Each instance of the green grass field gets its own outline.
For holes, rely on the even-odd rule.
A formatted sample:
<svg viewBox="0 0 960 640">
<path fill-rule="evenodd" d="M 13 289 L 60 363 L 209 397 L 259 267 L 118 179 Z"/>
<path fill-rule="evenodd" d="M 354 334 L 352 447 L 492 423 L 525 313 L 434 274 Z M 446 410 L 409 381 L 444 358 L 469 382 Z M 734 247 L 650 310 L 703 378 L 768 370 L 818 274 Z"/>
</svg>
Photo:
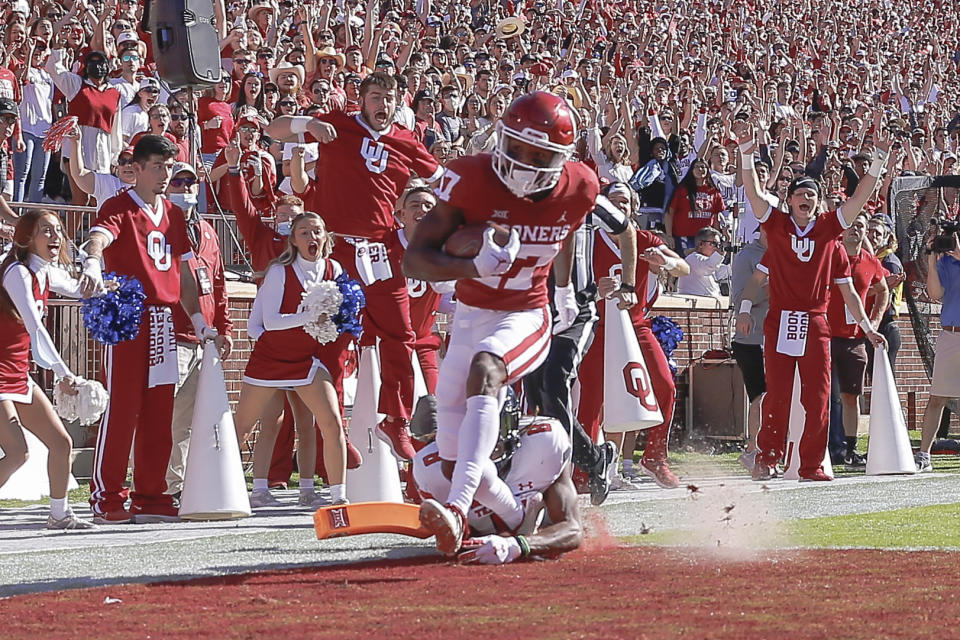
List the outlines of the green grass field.
<svg viewBox="0 0 960 640">
<path fill-rule="evenodd" d="M 946 504 L 868 513 L 795 520 L 780 524 L 775 546 L 796 546 L 810 548 L 851 548 L 960 550 L 960 504 Z M 669 530 L 626 538 L 631 543 L 649 545 L 698 546 L 703 543 L 702 536 L 687 530 Z M 765 541 L 769 528 L 759 526 L 752 532 L 748 526 L 739 537 Z"/>
</svg>

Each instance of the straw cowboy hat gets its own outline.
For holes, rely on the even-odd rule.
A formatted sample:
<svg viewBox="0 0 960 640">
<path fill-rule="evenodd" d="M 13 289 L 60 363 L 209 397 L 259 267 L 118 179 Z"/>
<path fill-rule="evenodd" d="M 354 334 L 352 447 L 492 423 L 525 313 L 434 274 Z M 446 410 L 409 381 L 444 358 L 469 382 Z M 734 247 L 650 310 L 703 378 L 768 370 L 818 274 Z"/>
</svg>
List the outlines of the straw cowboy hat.
<svg viewBox="0 0 960 640">
<path fill-rule="evenodd" d="M 525 31 L 525 26 L 522 20 L 516 17 L 509 17 L 500 21 L 495 28 L 495 36 L 500 39 L 507 39 L 513 37 L 519 36 Z"/>
<path fill-rule="evenodd" d="M 247 15 L 250 20 L 255 20 L 255 15 L 263 11 L 269 11 L 273 13 L 278 13 L 278 8 L 276 2 L 273 0 L 254 0 L 254 1 L 248 10 Z"/>
<path fill-rule="evenodd" d="M 299 84 L 302 88 L 305 82 L 305 71 L 303 66 L 299 65 L 295 65 L 287 61 L 281 61 L 277 66 L 269 70 L 269 77 L 271 82 L 277 85 L 277 80 L 280 74 L 288 72 L 293 72 L 299 77 Z"/>
<path fill-rule="evenodd" d="M 318 61 L 324 58 L 334 58 L 338 60 L 338 66 L 342 68 L 345 64 L 345 57 L 342 53 L 338 53 L 333 47 L 325 47 L 316 52 L 316 57 Z"/>
</svg>

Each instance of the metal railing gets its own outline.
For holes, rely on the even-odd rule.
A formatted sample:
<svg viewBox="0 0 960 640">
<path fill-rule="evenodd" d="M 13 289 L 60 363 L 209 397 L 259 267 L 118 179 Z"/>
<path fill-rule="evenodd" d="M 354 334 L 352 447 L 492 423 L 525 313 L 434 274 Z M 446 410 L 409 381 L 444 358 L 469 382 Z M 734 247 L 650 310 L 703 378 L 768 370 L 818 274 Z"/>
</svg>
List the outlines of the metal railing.
<svg viewBox="0 0 960 640">
<path fill-rule="evenodd" d="M 47 209 L 55 212 L 60 216 L 66 236 L 78 245 L 86 239 L 91 225 L 98 212 L 97 207 L 79 206 L 57 203 L 8 202 L 9 206 L 15 211 Z M 225 266 L 246 268 L 250 259 L 250 255 L 245 242 L 238 229 L 235 215 L 229 211 L 223 214 L 213 213 L 201 214 L 201 218 L 209 222 L 216 232 L 219 241 Z"/>
</svg>

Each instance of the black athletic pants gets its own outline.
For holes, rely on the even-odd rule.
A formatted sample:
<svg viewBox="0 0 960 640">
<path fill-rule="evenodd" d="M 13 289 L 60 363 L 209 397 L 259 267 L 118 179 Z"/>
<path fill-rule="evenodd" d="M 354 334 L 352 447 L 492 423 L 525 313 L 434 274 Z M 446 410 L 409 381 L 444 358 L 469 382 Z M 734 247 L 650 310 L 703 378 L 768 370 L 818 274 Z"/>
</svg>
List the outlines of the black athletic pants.
<svg viewBox="0 0 960 640">
<path fill-rule="evenodd" d="M 577 419 L 571 405 L 571 391 L 577 375 L 577 370 L 583 358 L 593 341 L 595 325 L 598 320 L 595 303 L 591 302 L 580 306 L 580 312 L 571 327 L 553 337 L 547 358 L 541 367 L 525 377 L 523 381 L 528 413 L 547 416 L 558 419 L 571 437 L 573 448 L 573 464 L 582 471 L 589 472 L 599 463 L 603 454 L 599 446 L 590 439 Z"/>
</svg>

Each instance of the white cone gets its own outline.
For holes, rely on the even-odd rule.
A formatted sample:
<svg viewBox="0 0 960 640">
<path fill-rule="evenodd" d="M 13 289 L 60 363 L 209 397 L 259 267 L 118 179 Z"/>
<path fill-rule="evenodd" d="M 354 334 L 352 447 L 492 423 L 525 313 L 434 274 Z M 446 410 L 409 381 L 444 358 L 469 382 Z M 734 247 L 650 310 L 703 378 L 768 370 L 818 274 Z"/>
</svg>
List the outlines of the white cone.
<svg viewBox="0 0 960 640">
<path fill-rule="evenodd" d="M 376 427 L 384 416 L 377 412 L 380 384 L 380 371 L 378 351 L 375 347 L 364 347 L 361 351 L 359 360 L 357 390 L 350 423 L 351 440 L 361 451 L 363 462 L 357 469 L 347 471 L 346 485 L 347 497 L 350 502 L 403 502 L 396 460 L 385 443 L 376 436 Z"/>
<path fill-rule="evenodd" d="M 874 357 L 873 382 L 870 409 L 869 438 L 867 456 L 866 475 L 905 474 L 915 474 L 916 470 L 912 449 L 893 375 L 885 347 L 876 347 Z"/>
<path fill-rule="evenodd" d="M 220 358 L 213 342 L 208 340 L 205 345 L 198 382 L 180 506 L 180 517 L 189 520 L 225 520 L 251 516 L 251 511 L 234 423 L 227 395 Z"/>
<path fill-rule="evenodd" d="M 788 431 L 786 449 L 787 464 L 784 470 L 784 479 L 799 480 L 799 469 L 800 463 L 799 444 L 803 433 L 806 414 L 801 402 L 801 382 L 798 368 L 795 364 L 791 402 L 790 417 Z M 822 464 L 824 472 L 829 476 L 833 476 L 832 465 L 827 446 L 825 449 Z"/>
<path fill-rule="evenodd" d="M 606 300 L 605 305 L 604 367 L 603 401 L 604 411 L 603 430 L 607 432 L 622 432 L 646 429 L 663 423 L 662 413 L 657 403 L 647 366 L 637 340 L 634 327 L 627 311 L 618 309 L 616 300 Z"/>
<path fill-rule="evenodd" d="M 24 465 L 17 469 L 0 488 L 0 499 L 29 500 L 38 500 L 50 494 L 49 481 L 47 470 L 48 448 L 30 431 L 22 429 L 28 452 L 28 458 Z M 79 485 L 71 472 L 68 478 L 68 490 L 76 489 Z"/>
</svg>

